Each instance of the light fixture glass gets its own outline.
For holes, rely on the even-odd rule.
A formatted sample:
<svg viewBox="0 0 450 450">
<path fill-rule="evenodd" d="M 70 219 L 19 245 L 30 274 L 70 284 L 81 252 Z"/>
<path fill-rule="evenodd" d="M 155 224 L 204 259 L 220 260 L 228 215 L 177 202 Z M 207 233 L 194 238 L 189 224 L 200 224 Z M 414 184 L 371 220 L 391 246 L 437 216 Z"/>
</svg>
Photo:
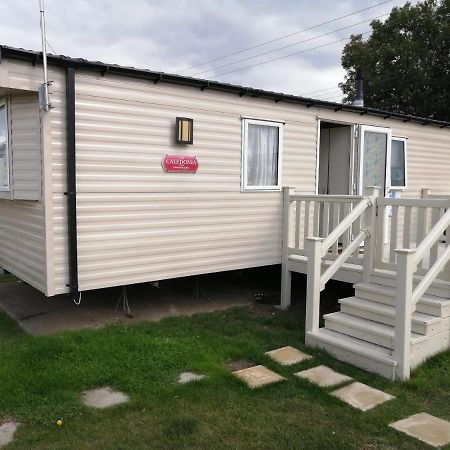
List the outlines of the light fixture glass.
<svg viewBox="0 0 450 450">
<path fill-rule="evenodd" d="M 177 142 L 181 144 L 193 144 L 193 119 L 181 117 L 177 117 L 176 120 L 177 138 Z"/>
</svg>

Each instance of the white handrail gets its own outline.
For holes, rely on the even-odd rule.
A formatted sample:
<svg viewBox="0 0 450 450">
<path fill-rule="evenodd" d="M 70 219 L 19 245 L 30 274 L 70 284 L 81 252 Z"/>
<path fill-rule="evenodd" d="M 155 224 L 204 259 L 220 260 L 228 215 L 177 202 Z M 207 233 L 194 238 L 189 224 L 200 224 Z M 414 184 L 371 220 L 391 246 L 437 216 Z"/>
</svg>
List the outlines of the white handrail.
<svg viewBox="0 0 450 450">
<path fill-rule="evenodd" d="M 313 201 L 336 202 L 345 202 L 345 203 L 358 201 L 363 199 L 363 196 L 339 195 L 317 194 L 319 195 L 309 194 L 295 194 L 290 196 L 290 201 Z"/>
<path fill-rule="evenodd" d="M 422 279 L 413 292 L 411 301 L 413 305 L 417 304 L 417 303 L 436 278 L 439 273 L 443 270 L 446 265 L 450 260 L 450 244 L 439 257 L 433 265 Z"/>
<path fill-rule="evenodd" d="M 370 236 L 370 232 L 368 229 L 364 229 L 356 236 L 350 245 L 346 247 L 344 251 L 335 260 L 321 276 L 321 290 L 323 290 L 326 284 L 345 262 L 353 253 L 360 245 L 366 238 Z"/>
<path fill-rule="evenodd" d="M 427 235 L 417 247 L 414 254 L 413 260 L 416 265 L 421 261 L 426 253 L 442 236 L 444 232 L 450 225 L 450 208 L 434 226 Z"/>
<path fill-rule="evenodd" d="M 322 257 L 327 253 L 329 249 L 340 237 L 353 223 L 357 219 L 361 216 L 364 211 L 371 205 L 373 201 L 373 197 L 369 197 L 362 199 L 345 218 L 340 222 L 322 242 Z"/>
</svg>

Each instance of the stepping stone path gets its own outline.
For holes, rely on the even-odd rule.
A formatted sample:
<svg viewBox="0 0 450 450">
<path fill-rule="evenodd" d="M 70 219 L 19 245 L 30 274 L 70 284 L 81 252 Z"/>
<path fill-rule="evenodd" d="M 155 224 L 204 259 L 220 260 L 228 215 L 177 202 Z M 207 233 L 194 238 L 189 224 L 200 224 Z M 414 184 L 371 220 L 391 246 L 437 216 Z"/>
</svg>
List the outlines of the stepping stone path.
<svg viewBox="0 0 450 450">
<path fill-rule="evenodd" d="M 242 380 L 252 389 L 257 388 L 280 381 L 285 380 L 285 378 L 278 374 L 261 365 L 256 366 L 234 372 L 232 373 Z"/>
<path fill-rule="evenodd" d="M 124 403 L 129 401 L 129 397 L 125 394 L 119 391 L 115 391 L 108 387 L 104 387 L 106 388 L 101 388 L 90 390 L 83 392 L 83 403 L 87 406 L 102 409 L 106 408 L 111 407 L 118 404 Z"/>
<path fill-rule="evenodd" d="M 395 398 L 395 397 L 384 392 L 373 388 L 362 383 L 354 382 L 354 383 L 332 392 L 331 395 L 335 396 L 348 404 L 362 411 L 367 411 L 387 401 Z"/>
<path fill-rule="evenodd" d="M 265 354 L 275 361 L 284 366 L 288 366 L 296 364 L 312 358 L 311 356 L 306 354 L 295 348 L 290 346 L 284 347 L 267 352 Z"/>
<path fill-rule="evenodd" d="M 322 365 L 310 369 L 295 373 L 295 376 L 305 379 L 321 387 L 328 387 L 343 383 L 344 382 L 352 380 L 352 378 L 348 376 L 341 374 L 326 366 Z"/>
<path fill-rule="evenodd" d="M 390 424 L 390 427 L 422 441 L 434 447 L 440 447 L 450 443 L 450 422 L 438 418 L 425 413 L 420 413 Z M 354 382 L 331 392 L 331 395 L 362 411 L 367 411 L 390 400 L 395 399 L 395 397 L 380 390 L 375 389 L 360 382 Z M 249 387 L 253 389 L 284 380 L 284 377 L 261 365 L 248 367 L 253 364 L 246 360 L 238 360 L 227 364 L 227 367 L 233 370 L 233 374 L 245 382 Z M 325 388 L 353 380 L 349 376 L 339 373 L 324 365 L 311 368 L 296 373 L 293 375 Z M 311 359 L 312 357 L 293 347 L 287 346 L 264 353 L 275 361 L 284 366 L 290 366 Z M 203 378 L 203 376 L 187 372 L 180 375 L 180 383 Z M 183 375 L 187 381 L 182 381 Z"/>
<path fill-rule="evenodd" d="M 20 424 L 21 423 L 17 422 L 9 421 L 11 422 L 6 422 L 1 425 L 0 428 L 0 448 L 5 446 L 12 442 L 14 438 L 14 435 L 16 431 Z"/>
<path fill-rule="evenodd" d="M 184 372 L 180 374 L 179 378 L 178 383 L 183 384 L 185 384 L 193 381 L 197 381 L 202 379 L 206 376 L 204 375 L 198 374 L 190 372 Z"/>
<path fill-rule="evenodd" d="M 441 419 L 425 413 L 420 413 L 390 424 L 389 426 L 408 435 L 416 438 L 434 447 L 440 447 L 450 443 L 450 422 Z"/>
</svg>

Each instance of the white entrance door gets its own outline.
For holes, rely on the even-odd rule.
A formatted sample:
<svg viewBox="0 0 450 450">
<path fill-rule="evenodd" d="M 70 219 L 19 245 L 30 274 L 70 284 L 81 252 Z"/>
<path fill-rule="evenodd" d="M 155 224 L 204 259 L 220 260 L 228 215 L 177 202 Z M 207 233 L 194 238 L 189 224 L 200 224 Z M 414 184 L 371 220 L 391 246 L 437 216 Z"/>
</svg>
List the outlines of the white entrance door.
<svg viewBox="0 0 450 450">
<path fill-rule="evenodd" d="M 388 128 L 360 125 L 359 150 L 359 193 L 364 195 L 364 188 L 368 186 L 378 186 L 381 190 L 381 195 L 387 195 L 390 185 L 390 169 L 389 171 L 391 152 L 391 129 Z"/>
</svg>

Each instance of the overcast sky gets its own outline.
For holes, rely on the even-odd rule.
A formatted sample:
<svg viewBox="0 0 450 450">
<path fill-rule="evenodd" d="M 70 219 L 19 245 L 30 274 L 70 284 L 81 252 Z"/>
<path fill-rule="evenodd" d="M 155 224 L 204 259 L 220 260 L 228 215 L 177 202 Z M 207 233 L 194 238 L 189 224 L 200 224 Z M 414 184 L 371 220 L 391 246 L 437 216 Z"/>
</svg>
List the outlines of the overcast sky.
<svg viewBox="0 0 450 450">
<path fill-rule="evenodd" d="M 161 71 L 172 72 L 293 94 L 303 94 L 336 86 L 344 74 L 339 60 L 345 41 L 325 46 L 322 45 L 370 30 L 369 21 L 341 31 L 336 30 L 388 13 L 393 6 L 405 4 L 405 0 L 395 0 L 351 16 L 236 55 L 187 70 L 183 69 L 337 18 L 382 2 L 384 0 L 202 0 L 45 0 L 47 37 L 51 46 L 58 54 Z M 35 50 L 41 50 L 39 24 L 39 0 L 0 0 L 0 44 Z M 323 47 L 272 62 L 226 74 L 230 71 L 296 52 L 300 52 L 319 46 Z M 340 100 L 338 89 L 330 90 L 310 95 L 331 100 Z M 291 46 L 232 65 L 221 66 L 287 45 Z M 317 37 L 325 33 L 331 33 L 326 36 Z"/>
</svg>

